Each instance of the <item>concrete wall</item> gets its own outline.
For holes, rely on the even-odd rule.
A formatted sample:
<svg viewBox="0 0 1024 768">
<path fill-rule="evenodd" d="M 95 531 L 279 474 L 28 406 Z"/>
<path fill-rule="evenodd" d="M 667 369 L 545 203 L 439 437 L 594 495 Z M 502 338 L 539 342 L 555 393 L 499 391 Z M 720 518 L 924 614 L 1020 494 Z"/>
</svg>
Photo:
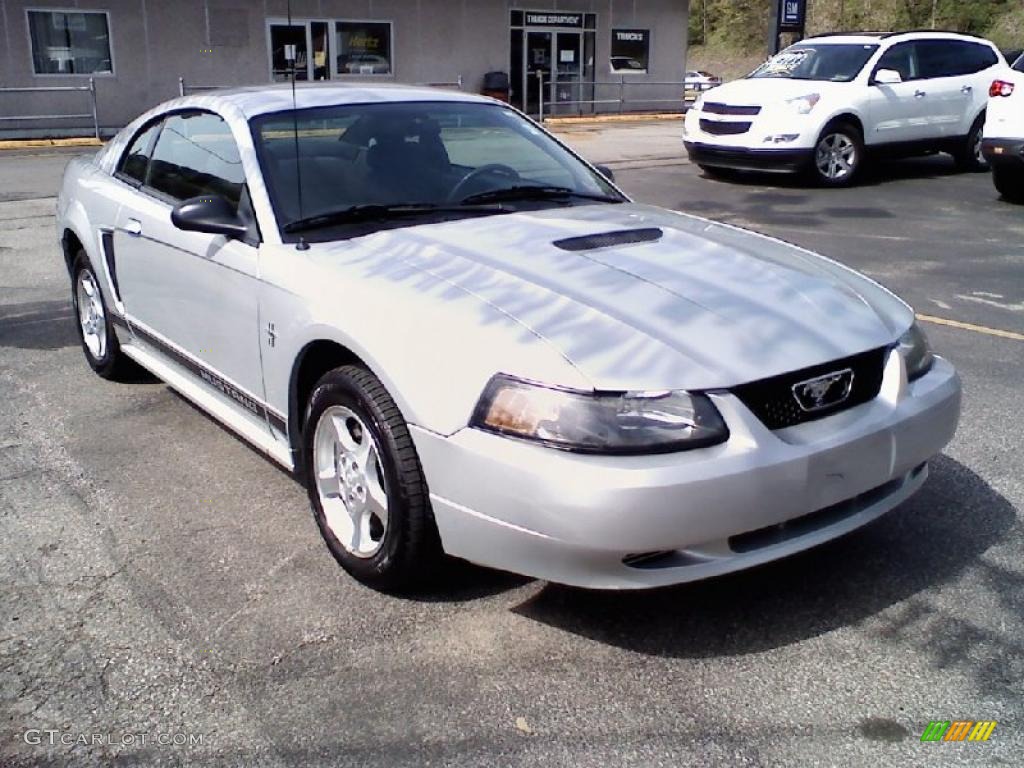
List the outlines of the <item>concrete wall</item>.
<svg viewBox="0 0 1024 768">
<path fill-rule="evenodd" d="M 177 94 L 179 76 L 196 85 L 229 85 L 263 83 L 269 80 L 266 19 L 288 14 L 285 0 L 0 0 L 0 87 L 84 85 L 88 77 L 33 74 L 26 7 L 109 11 L 114 74 L 95 76 L 100 123 L 107 134 L 146 109 Z M 596 80 L 618 79 L 609 72 L 610 30 L 613 26 L 650 28 L 652 36 L 649 74 L 629 77 L 630 81 L 656 80 L 681 81 L 684 72 L 688 0 L 545 0 L 518 2 L 511 0 L 292 0 L 292 17 L 391 20 L 394 25 L 394 76 L 383 79 L 405 82 L 453 81 L 461 74 L 468 90 L 478 90 L 484 72 L 509 69 L 509 9 L 584 11 L 598 14 Z M 0 94 L 0 115 L 88 112 L 86 94 Z M 0 122 L 0 136 L 81 134 L 91 120 L 37 122 L 33 124 Z M 677 94 L 680 88 L 652 88 L 641 91 L 655 98 Z"/>
</svg>

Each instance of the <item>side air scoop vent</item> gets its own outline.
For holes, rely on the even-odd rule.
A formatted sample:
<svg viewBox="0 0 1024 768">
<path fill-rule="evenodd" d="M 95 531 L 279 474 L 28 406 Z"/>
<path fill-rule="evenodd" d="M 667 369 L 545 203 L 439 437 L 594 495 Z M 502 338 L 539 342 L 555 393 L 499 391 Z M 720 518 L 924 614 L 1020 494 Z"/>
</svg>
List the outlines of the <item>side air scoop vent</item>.
<svg viewBox="0 0 1024 768">
<path fill-rule="evenodd" d="M 557 240 L 552 244 L 563 250 L 570 251 L 582 251 L 624 245 L 636 244 L 656 241 L 662 238 L 663 234 L 662 230 L 658 228 L 644 228 L 609 232 Z"/>
</svg>

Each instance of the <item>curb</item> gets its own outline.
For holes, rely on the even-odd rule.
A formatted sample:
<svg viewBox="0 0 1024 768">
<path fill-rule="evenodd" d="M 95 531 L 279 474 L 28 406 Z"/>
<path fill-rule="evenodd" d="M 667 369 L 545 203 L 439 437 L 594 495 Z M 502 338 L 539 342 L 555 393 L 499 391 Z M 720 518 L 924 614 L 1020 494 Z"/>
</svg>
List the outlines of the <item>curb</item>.
<svg viewBox="0 0 1024 768">
<path fill-rule="evenodd" d="M 610 123 L 661 121 L 668 121 L 683 120 L 684 114 L 680 113 L 652 113 L 648 114 L 636 113 L 626 114 L 562 117 L 545 117 L 543 124 L 555 126 L 568 125 L 582 125 Z"/>
<path fill-rule="evenodd" d="M 103 142 L 95 138 L 81 137 L 79 138 L 44 139 L 8 140 L 0 140 L 0 150 L 10 150 L 57 147 L 79 147 L 102 146 Z"/>
</svg>

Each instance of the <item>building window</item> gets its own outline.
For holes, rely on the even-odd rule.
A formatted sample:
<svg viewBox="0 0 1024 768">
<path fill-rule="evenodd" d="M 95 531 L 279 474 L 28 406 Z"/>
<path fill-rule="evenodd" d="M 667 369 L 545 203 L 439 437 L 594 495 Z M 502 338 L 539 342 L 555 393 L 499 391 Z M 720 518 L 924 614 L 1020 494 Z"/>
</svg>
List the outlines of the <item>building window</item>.
<svg viewBox="0 0 1024 768">
<path fill-rule="evenodd" d="M 624 29 L 613 29 L 611 44 L 611 72 L 619 74 L 642 74 L 647 73 L 648 69 L 650 45 L 650 30 Z"/>
<path fill-rule="evenodd" d="M 41 75 L 84 75 L 113 73 L 108 18 L 106 12 L 92 12 L 28 10 L 28 18 L 34 73 Z"/>
<path fill-rule="evenodd" d="M 337 72 L 341 75 L 389 75 L 393 73 L 392 52 L 392 25 L 388 22 L 338 21 L 336 27 Z"/>
</svg>

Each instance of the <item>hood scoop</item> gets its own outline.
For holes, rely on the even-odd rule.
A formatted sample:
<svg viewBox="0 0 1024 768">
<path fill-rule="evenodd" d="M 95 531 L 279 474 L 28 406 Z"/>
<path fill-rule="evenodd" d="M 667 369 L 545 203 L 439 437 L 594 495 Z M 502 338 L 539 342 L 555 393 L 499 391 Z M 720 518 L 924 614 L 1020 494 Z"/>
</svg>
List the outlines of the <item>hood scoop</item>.
<svg viewBox="0 0 1024 768">
<path fill-rule="evenodd" d="M 565 251 L 576 252 L 617 246 L 653 242 L 659 240 L 663 237 L 663 231 L 659 228 L 642 228 L 607 232 L 558 240 L 553 242 L 554 246 Z"/>
</svg>

